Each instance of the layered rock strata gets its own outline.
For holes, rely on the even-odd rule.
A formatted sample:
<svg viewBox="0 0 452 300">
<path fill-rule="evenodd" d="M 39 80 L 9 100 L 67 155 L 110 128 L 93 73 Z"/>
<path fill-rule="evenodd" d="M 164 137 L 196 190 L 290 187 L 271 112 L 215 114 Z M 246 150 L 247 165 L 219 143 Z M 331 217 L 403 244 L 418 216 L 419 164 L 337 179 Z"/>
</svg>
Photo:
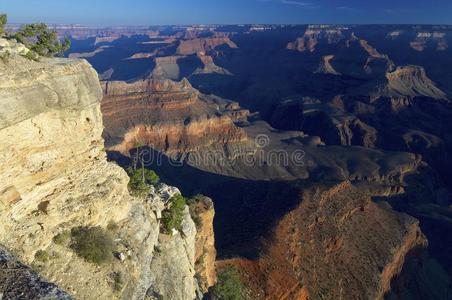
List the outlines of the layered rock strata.
<svg viewBox="0 0 452 300">
<path fill-rule="evenodd" d="M 189 152 L 212 145 L 224 145 L 228 143 L 239 142 L 247 138 L 245 132 L 234 124 L 229 111 L 223 110 L 223 108 L 231 105 L 215 97 L 203 95 L 193 88 L 187 80 L 176 82 L 168 80 L 147 79 L 143 81 L 128 84 L 124 82 L 103 82 L 104 96 L 102 107 L 106 129 L 105 136 L 108 142 L 109 149 L 118 151 L 126 155 L 139 142 L 169 154 Z"/>
</svg>

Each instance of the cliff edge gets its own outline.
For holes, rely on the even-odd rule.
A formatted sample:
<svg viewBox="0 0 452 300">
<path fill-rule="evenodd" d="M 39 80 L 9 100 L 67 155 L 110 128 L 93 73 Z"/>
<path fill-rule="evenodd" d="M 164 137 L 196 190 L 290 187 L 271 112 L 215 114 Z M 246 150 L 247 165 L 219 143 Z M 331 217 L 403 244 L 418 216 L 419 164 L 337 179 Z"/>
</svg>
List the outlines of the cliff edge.
<svg viewBox="0 0 452 300">
<path fill-rule="evenodd" d="M 195 278 L 195 242 L 197 230 L 186 206 L 181 230 L 170 235 L 161 232 L 160 217 L 170 198 L 179 192 L 177 188 L 161 185 L 157 187 L 144 199 L 130 196 L 127 187 L 129 179 L 124 170 L 115 164 L 107 162 L 102 135 L 103 127 L 100 105 L 102 93 L 97 74 L 86 61 L 77 59 L 43 58 L 39 61 L 31 61 L 21 56 L 24 47 L 0 38 L 0 53 L 9 53 L 7 58 L 0 60 L 0 183 L 0 243 L 15 254 L 22 263 L 32 266 L 45 280 L 52 282 L 76 299 L 187 299 L 200 298 L 198 284 Z M 97 264 L 93 263 L 76 253 L 71 236 L 79 228 L 88 229 L 93 228 L 112 237 L 114 251 L 111 260 Z M 1 285 L 0 295 L 9 287 Z"/>
</svg>

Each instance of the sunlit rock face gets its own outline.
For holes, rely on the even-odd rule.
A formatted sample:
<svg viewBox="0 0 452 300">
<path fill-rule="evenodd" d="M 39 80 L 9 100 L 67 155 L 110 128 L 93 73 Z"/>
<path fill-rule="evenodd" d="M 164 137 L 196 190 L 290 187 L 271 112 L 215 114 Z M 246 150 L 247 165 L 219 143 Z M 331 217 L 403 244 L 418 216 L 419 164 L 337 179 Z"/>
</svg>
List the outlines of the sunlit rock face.
<svg viewBox="0 0 452 300">
<path fill-rule="evenodd" d="M 186 207 L 182 224 L 183 232 L 166 235 L 161 232 L 159 217 L 170 197 L 179 192 L 176 188 L 163 185 L 156 187 L 146 199 L 131 197 L 127 187 L 129 179 L 124 170 L 115 164 L 107 162 L 102 135 L 103 127 L 100 105 L 103 95 L 97 74 L 86 61 L 74 59 L 45 59 L 35 62 L 14 54 L 7 62 L 0 62 L 0 140 L 0 243 L 16 254 L 18 259 L 24 263 L 33 265 L 39 273 L 76 299 L 142 299 L 146 296 L 173 299 L 193 299 L 197 297 L 198 282 L 195 278 L 195 250 L 196 228 Z M 118 252 L 112 260 L 97 266 L 78 257 L 69 244 L 57 243 L 54 238 L 60 233 L 69 232 L 76 226 L 97 226 L 111 231 Z M 61 295 L 61 300 L 66 294 L 50 285 L 41 285 L 33 274 L 27 273 L 33 282 L 28 286 L 24 276 L 24 291 L 34 290 L 33 295 Z M 12 287 L 8 283 L 19 283 L 8 276 L 19 276 L 18 273 L 4 273 L 0 276 L 6 276 L 0 285 L 0 293 L 9 292 Z M 115 224 L 115 229 L 108 229 L 110 224 Z M 155 89 L 166 89 L 164 85 Z M 9 257 L 8 266 L 13 262 Z M 155 249 L 165 249 L 161 253 Z"/>
<path fill-rule="evenodd" d="M 177 49 L 177 54 L 186 55 L 195 54 L 199 52 L 207 52 L 214 49 L 218 46 L 225 45 L 229 46 L 231 48 L 237 48 L 237 45 L 227 37 L 213 37 L 209 38 L 198 38 L 187 40 L 182 41 Z"/>
<path fill-rule="evenodd" d="M 233 120 L 228 112 L 233 113 L 236 109 L 222 99 L 203 95 L 193 88 L 187 80 L 176 82 L 169 80 L 148 79 L 143 81 L 128 84 L 124 82 L 103 82 L 104 96 L 102 103 L 102 111 L 106 128 L 105 135 L 109 148 L 127 155 L 129 150 L 135 148 L 138 141 L 139 142 L 169 154 L 189 152 L 212 145 L 222 145 L 239 142 L 247 138 L 245 132 L 234 124 Z"/>
</svg>

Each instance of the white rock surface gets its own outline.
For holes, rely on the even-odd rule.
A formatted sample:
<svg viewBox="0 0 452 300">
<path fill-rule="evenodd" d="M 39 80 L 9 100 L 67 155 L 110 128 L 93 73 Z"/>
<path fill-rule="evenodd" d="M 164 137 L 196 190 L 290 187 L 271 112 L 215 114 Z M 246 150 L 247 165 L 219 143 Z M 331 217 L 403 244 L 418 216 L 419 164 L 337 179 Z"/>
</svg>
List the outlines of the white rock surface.
<svg viewBox="0 0 452 300">
<path fill-rule="evenodd" d="M 196 230 L 187 210 L 185 212 L 184 233 L 172 237 L 160 234 L 160 224 L 158 220 L 165 203 L 180 190 L 164 185 L 160 186 L 146 199 L 138 199 L 130 196 L 127 189 L 128 177 L 122 168 L 106 161 L 102 136 L 103 129 L 100 105 L 102 94 L 97 74 L 86 61 L 70 59 L 45 59 L 35 62 L 14 54 L 7 62 L 0 62 L 0 242 L 15 253 L 26 264 L 35 264 L 43 276 L 56 284 L 77 299 L 144 299 L 146 294 L 157 293 L 167 299 L 194 299 L 196 283 L 194 276 L 194 249 Z M 115 258 L 112 262 L 97 266 L 80 259 L 67 245 L 57 245 L 52 241 L 56 235 L 77 226 L 99 226 L 105 228 L 112 222 L 116 223 L 119 229 L 113 233 L 120 253 L 126 254 L 123 261 Z M 46 251 L 50 258 L 48 262 L 38 262 L 34 257 L 38 250 Z M 112 274 L 122 274 L 123 282 L 119 290 L 115 290 Z M 0 39 L 0 49 L 20 49 L 20 46 L 5 46 L 5 41 Z M 156 248 L 163 249 L 158 254 Z"/>
</svg>

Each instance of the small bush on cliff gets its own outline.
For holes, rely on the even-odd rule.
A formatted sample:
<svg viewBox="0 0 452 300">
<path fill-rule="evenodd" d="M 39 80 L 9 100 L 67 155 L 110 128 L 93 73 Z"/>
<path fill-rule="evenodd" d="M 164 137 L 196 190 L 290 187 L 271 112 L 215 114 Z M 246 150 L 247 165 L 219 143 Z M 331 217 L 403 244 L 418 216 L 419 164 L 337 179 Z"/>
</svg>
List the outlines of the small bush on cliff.
<svg viewBox="0 0 452 300">
<path fill-rule="evenodd" d="M 4 33 L 4 29 L 7 22 L 7 15 L 5 14 L 0 14 L 0 35 Z"/>
<path fill-rule="evenodd" d="M 49 255 L 45 250 L 38 250 L 35 254 L 35 259 L 40 262 L 46 262 L 48 261 L 50 256 Z"/>
<path fill-rule="evenodd" d="M 108 224 L 107 226 L 107 230 L 113 233 L 117 231 L 118 231 L 119 227 L 119 225 L 115 223 L 115 222 L 111 220 Z"/>
<path fill-rule="evenodd" d="M 69 240 L 71 236 L 71 234 L 70 232 L 66 230 L 58 234 L 53 238 L 53 242 L 58 245 L 66 245 Z"/>
<path fill-rule="evenodd" d="M 201 194 L 196 194 L 196 195 L 192 197 L 187 200 L 187 204 L 189 205 L 189 209 L 191 217 L 195 224 L 197 229 L 198 229 L 202 228 L 203 224 L 202 219 L 200 216 L 200 207 L 197 205 L 201 202 L 207 197 Z"/>
<path fill-rule="evenodd" d="M 174 196 L 170 199 L 168 204 L 168 208 L 162 212 L 162 228 L 164 232 L 168 234 L 171 233 L 172 229 L 175 229 L 179 231 L 182 229 L 182 224 L 186 202 L 185 198 L 179 194 Z"/>
<path fill-rule="evenodd" d="M 218 274 L 217 284 L 212 288 L 211 295 L 211 299 L 216 300 L 242 300 L 246 299 L 245 292 L 245 288 L 243 284 L 240 279 L 240 275 L 236 269 L 232 267 L 227 267 Z"/>
<path fill-rule="evenodd" d="M 153 171 L 145 168 L 138 169 L 130 168 L 129 167 L 128 172 L 130 179 L 128 186 L 129 190 L 133 196 L 143 197 L 147 195 L 150 190 L 152 185 L 156 185 L 160 180 L 159 176 Z"/>
<path fill-rule="evenodd" d="M 113 281 L 113 288 L 116 292 L 120 292 L 123 288 L 124 284 L 123 276 L 121 272 L 115 272 L 111 274 L 111 277 Z"/>
<path fill-rule="evenodd" d="M 57 33 L 48 29 L 47 25 L 43 23 L 37 24 L 31 24 L 23 25 L 17 33 L 13 36 L 17 41 L 23 44 L 28 48 L 34 53 L 40 56 L 50 57 L 62 55 L 64 52 L 70 48 L 70 40 L 66 37 L 62 43 L 58 39 Z"/>
<path fill-rule="evenodd" d="M 100 227 L 76 227 L 71 230 L 71 248 L 75 251 L 77 255 L 92 263 L 99 264 L 105 263 L 111 261 L 116 247 L 112 235 L 108 231 L 104 230 Z"/>
<path fill-rule="evenodd" d="M 11 53 L 8 51 L 3 52 L 5 53 L 0 54 L 0 59 L 3 63 L 7 63 L 9 60 L 11 56 Z"/>
</svg>

